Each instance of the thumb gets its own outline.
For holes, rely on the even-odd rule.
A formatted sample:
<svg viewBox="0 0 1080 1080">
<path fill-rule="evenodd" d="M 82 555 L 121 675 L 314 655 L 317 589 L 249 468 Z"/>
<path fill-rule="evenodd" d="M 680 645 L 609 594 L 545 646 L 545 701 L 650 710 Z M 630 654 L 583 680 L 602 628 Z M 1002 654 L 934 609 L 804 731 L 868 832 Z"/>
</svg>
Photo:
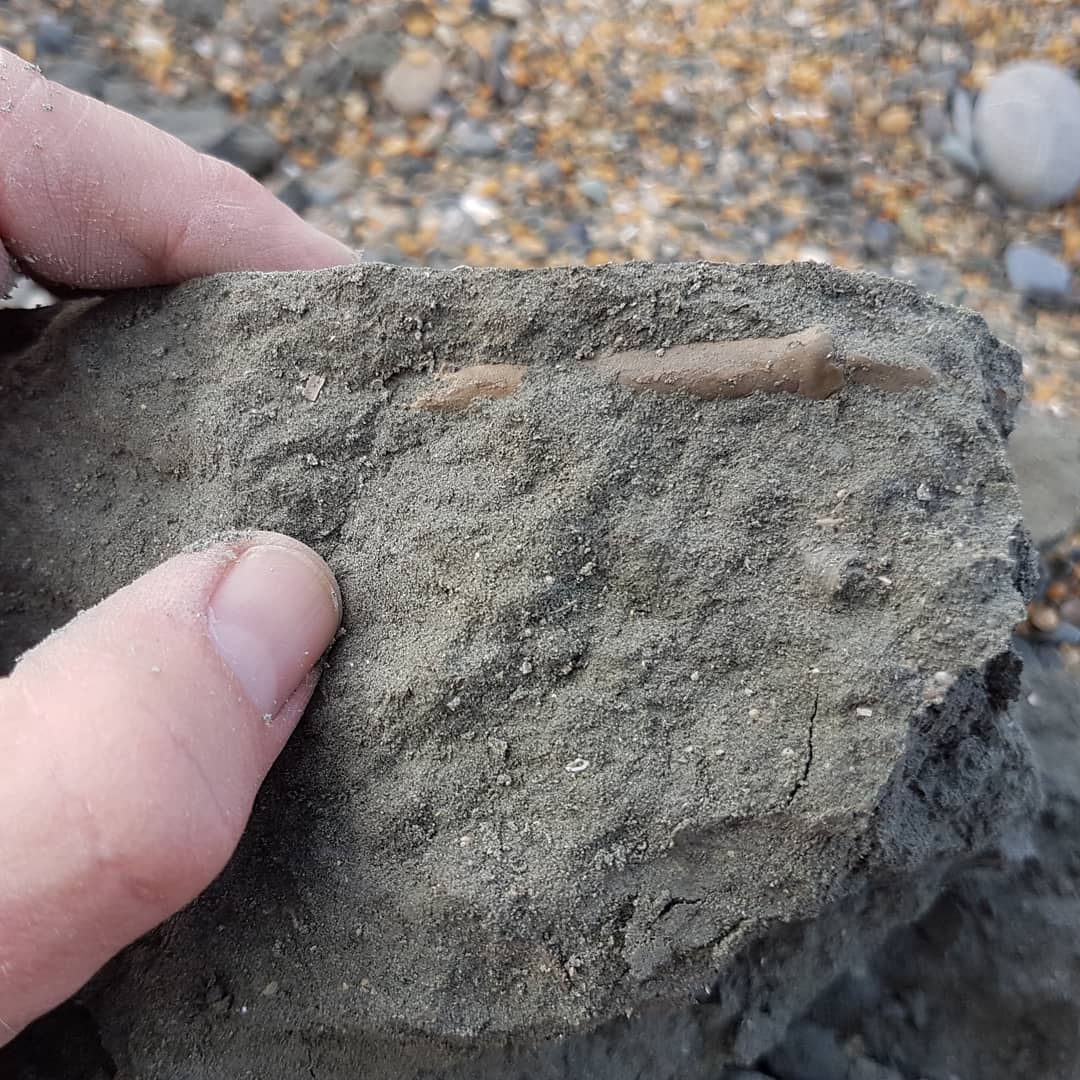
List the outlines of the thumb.
<svg viewBox="0 0 1080 1080">
<path fill-rule="evenodd" d="M 0 685 L 0 1046 L 33 1019 L 73 993 L 114 953 L 194 898 L 222 869 L 235 848 L 262 780 L 296 724 L 318 681 L 315 665 L 334 635 L 340 618 L 340 598 L 329 568 L 309 548 L 277 534 L 259 533 L 170 560 L 83 614 L 23 657 Z"/>
</svg>

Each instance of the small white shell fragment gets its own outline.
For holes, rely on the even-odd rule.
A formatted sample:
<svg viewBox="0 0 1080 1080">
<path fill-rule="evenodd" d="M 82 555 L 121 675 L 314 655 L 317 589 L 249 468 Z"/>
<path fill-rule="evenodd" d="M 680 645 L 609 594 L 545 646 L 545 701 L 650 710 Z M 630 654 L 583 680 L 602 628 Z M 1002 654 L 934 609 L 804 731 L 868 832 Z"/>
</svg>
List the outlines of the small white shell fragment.
<svg viewBox="0 0 1080 1080">
<path fill-rule="evenodd" d="M 567 763 L 564 767 L 567 772 L 573 774 L 577 774 L 583 772 L 589 768 L 590 762 L 584 758 L 578 757 Z"/>
<path fill-rule="evenodd" d="M 301 394 L 306 400 L 313 403 L 317 400 L 322 389 L 326 382 L 325 376 L 313 374 L 309 375 L 302 387 Z"/>
</svg>

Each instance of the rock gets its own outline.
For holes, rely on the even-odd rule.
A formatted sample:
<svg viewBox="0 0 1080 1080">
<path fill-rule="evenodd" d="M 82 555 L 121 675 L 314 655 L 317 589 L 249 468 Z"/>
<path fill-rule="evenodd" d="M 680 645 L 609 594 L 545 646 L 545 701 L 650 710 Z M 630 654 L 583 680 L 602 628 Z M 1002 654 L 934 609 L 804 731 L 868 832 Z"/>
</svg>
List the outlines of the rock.
<svg viewBox="0 0 1080 1080">
<path fill-rule="evenodd" d="M 888 259 L 894 250 L 899 236 L 899 232 L 895 225 L 888 221 L 881 219 L 872 219 L 865 228 L 863 239 L 863 246 L 868 254 L 880 260 Z"/>
<path fill-rule="evenodd" d="M 182 140 L 199 151 L 213 155 L 236 165 L 257 178 L 267 175 L 284 155 L 284 148 L 267 130 L 254 124 L 244 123 L 237 124 L 229 110 L 221 103 L 212 102 L 196 106 L 163 106 L 140 110 L 142 118 Z"/>
<path fill-rule="evenodd" d="M 974 122 L 974 105 L 970 94 L 961 86 L 952 87 L 949 96 L 949 117 L 953 133 L 958 141 L 974 153 L 975 149 Z"/>
<path fill-rule="evenodd" d="M 214 155 L 235 165 L 256 178 L 261 179 L 271 172 L 284 155 L 284 147 L 266 128 L 250 123 L 243 123 L 233 127 L 210 150 Z"/>
<path fill-rule="evenodd" d="M 778 1080 L 845 1080 L 849 1066 L 848 1058 L 838 1043 L 836 1033 L 815 1023 L 803 1021 L 792 1026 L 786 1034 L 783 1043 L 768 1054 L 765 1060 L 765 1067 L 770 1075 Z"/>
<path fill-rule="evenodd" d="M 608 185 L 599 179 L 585 179 L 579 183 L 578 188 L 582 195 L 591 203 L 597 206 L 602 206 L 608 203 L 610 195 Z"/>
<path fill-rule="evenodd" d="M 936 143 L 942 139 L 948 130 L 948 119 L 944 109 L 936 100 L 923 105 L 920 114 L 920 126 L 923 133 L 930 142 Z"/>
<path fill-rule="evenodd" d="M 974 113 L 974 136 L 979 158 L 999 189 L 1013 200 L 1031 208 L 1053 207 L 1069 199 L 1080 183 L 1080 85 L 1067 72 L 1049 63 L 1025 62 L 1006 67 L 989 81 L 977 100 Z"/>
<path fill-rule="evenodd" d="M 909 109 L 902 105 L 893 105 L 884 110 L 878 118 L 877 125 L 879 130 L 884 134 L 892 136 L 901 136 L 906 134 L 910 129 L 913 123 L 913 118 Z"/>
<path fill-rule="evenodd" d="M 1038 300 L 1067 298 L 1071 291 L 1071 270 L 1066 264 L 1034 244 L 1023 242 L 1012 242 L 1006 249 L 1004 257 L 1008 279 L 1012 288 L 1026 297 Z"/>
<path fill-rule="evenodd" d="M 404 116 L 417 115 L 428 112 L 441 91 L 445 75 L 445 67 L 442 60 L 432 53 L 415 49 L 404 56 L 387 71 L 382 84 L 383 96 L 393 110 Z"/>
<path fill-rule="evenodd" d="M 205 28 L 215 28 L 220 22 L 225 10 L 225 0 L 164 0 L 164 8 L 179 20 Z"/>
<path fill-rule="evenodd" d="M 234 126 L 234 118 L 223 104 L 212 102 L 201 105 L 187 106 L 170 105 L 138 110 L 143 119 L 180 139 L 201 152 L 211 153 L 228 137 Z"/>
<path fill-rule="evenodd" d="M 46 75 L 51 79 L 75 91 L 97 98 L 103 97 L 105 80 L 99 68 L 91 62 L 73 58 L 63 58 L 59 59 L 50 59 L 42 65 Z"/>
<path fill-rule="evenodd" d="M 515 22 L 525 19 L 531 13 L 531 6 L 528 0 L 489 0 L 488 9 L 491 15 L 508 21 Z"/>
<path fill-rule="evenodd" d="M 39 19 L 35 29 L 35 45 L 39 57 L 48 54 L 64 54 L 69 50 L 74 41 L 75 35 L 70 25 L 53 15 L 47 13 Z"/>
<path fill-rule="evenodd" d="M 502 149 L 498 141 L 488 128 L 475 122 L 461 122 L 452 129 L 447 144 L 451 152 L 461 157 L 494 158 L 501 155 Z"/>
<path fill-rule="evenodd" d="M 800 153 L 811 154 L 818 152 L 821 146 L 818 138 L 810 128 L 797 127 L 791 129 L 788 133 L 788 139 L 793 149 Z"/>
<path fill-rule="evenodd" d="M 939 141 L 938 152 L 955 166 L 970 177 L 976 178 L 981 174 L 982 168 L 980 161 L 969 144 L 964 142 L 954 134 L 948 133 Z"/>
<path fill-rule="evenodd" d="M 292 209 L 298 214 L 302 215 L 313 205 L 314 199 L 301 177 L 292 177 L 277 188 L 274 193 L 279 200 Z"/>
<path fill-rule="evenodd" d="M 385 32 L 370 32 L 359 36 L 347 44 L 343 50 L 352 74 L 357 78 L 364 80 L 378 78 L 388 71 L 397 60 L 400 53 L 400 41 L 396 34 Z"/>
<path fill-rule="evenodd" d="M 400 38 L 398 34 L 379 31 L 370 31 L 339 42 L 331 57 L 319 52 L 306 61 L 298 74 L 298 84 L 306 93 L 343 94 L 355 84 L 362 83 L 381 77 L 393 67 L 401 52 Z"/>
<path fill-rule="evenodd" d="M 115 1075 L 342 1079 L 639 1076 L 701 1080 L 758 1062 L 833 976 L 862 962 L 893 928 L 924 910 L 949 865 L 983 851 L 1034 805 L 1024 741 L 1007 713 L 1018 686 L 1008 638 L 1036 575 L 1003 445 L 1020 392 L 1020 361 L 974 313 L 947 308 L 899 283 L 815 266 L 636 265 L 528 273 L 354 266 L 313 274 L 236 274 L 65 307 L 38 348 L 14 355 L 2 324 L 0 459 L 0 668 L 72 613 L 206 534 L 250 524 L 289 531 L 323 551 L 342 582 L 346 624 L 303 725 L 270 776 L 238 855 L 205 895 L 124 954 L 81 993 L 73 1019 Z M 852 358 L 942 373 L 934 387 L 893 393 L 840 378 L 824 386 L 706 400 L 645 383 L 623 386 L 601 360 L 625 351 L 669 365 L 696 342 L 739 343 L 740 363 L 754 365 L 754 338 L 778 339 L 819 324 L 831 338 L 827 364 L 845 372 Z M 455 370 L 485 366 L 460 411 L 419 407 Z M 30 1070 L 17 1045 L 0 1060 L 0 1076 Z M 314 372 L 326 378 L 315 404 L 298 391 Z M 912 497 L 919 482 L 936 493 L 926 506 Z M 950 618 L 928 622 L 926 599 Z"/>
<path fill-rule="evenodd" d="M 835 74 L 826 81 L 825 90 L 827 99 L 834 108 L 841 109 L 849 109 L 855 104 L 856 96 L 850 79 L 842 74 Z"/>
</svg>

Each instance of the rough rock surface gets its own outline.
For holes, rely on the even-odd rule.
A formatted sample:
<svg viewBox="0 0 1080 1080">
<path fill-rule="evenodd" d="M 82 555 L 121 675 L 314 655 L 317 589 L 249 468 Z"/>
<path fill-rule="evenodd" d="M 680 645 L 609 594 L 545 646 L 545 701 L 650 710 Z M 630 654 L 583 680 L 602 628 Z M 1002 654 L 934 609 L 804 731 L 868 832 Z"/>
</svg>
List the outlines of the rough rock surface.
<svg viewBox="0 0 1080 1080">
<path fill-rule="evenodd" d="M 238 275 L 76 306 L 55 317 L 41 349 L 17 351 L 28 316 L 0 313 L 0 401 L 0 667 L 52 626 L 175 550 L 216 531 L 255 526 L 288 530 L 323 551 L 340 577 L 348 616 L 311 711 L 265 788 L 240 853 L 205 897 L 109 966 L 68 1014 L 105 1058 L 132 1077 L 354 1076 L 459 1075 L 616 1076 L 658 1054 L 643 1076 L 708 1076 L 725 1061 L 750 1065 L 813 999 L 826 976 L 854 963 L 929 900 L 945 866 L 988 845 L 1034 798 L 1024 739 L 1006 711 L 1017 686 L 1008 630 L 1022 615 L 1034 568 L 1002 439 L 1019 395 L 1019 361 L 973 313 L 947 308 L 898 283 L 816 267 L 645 266 L 536 272 L 403 270 L 371 265 L 312 275 Z M 935 384 L 890 392 L 849 377 L 822 401 L 788 392 L 713 400 L 620 385 L 587 359 L 708 341 L 785 337 L 814 325 L 832 333 L 838 365 L 929 368 Z M 513 392 L 451 411 L 418 408 L 442 369 L 503 363 L 528 368 Z"/>
</svg>

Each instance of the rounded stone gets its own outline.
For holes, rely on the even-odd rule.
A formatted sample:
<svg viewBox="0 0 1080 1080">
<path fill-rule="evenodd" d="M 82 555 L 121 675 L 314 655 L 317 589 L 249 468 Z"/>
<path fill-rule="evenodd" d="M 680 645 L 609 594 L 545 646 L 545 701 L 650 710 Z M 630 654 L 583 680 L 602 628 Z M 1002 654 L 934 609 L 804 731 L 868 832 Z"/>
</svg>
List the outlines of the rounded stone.
<svg viewBox="0 0 1080 1080">
<path fill-rule="evenodd" d="M 974 117 L 975 142 L 981 162 L 996 186 L 1012 200 L 1032 208 L 1050 207 L 1066 201 L 1080 184 L 1080 84 L 1062 69 L 1044 62 L 1024 62 L 1007 67 L 991 79 L 977 100 Z"/>
<path fill-rule="evenodd" d="M 432 53 L 420 49 L 405 55 L 387 71 L 383 81 L 383 94 L 388 104 L 400 115 L 418 115 L 427 112 L 434 103 L 442 88 L 445 72 L 443 61 Z"/>
</svg>

